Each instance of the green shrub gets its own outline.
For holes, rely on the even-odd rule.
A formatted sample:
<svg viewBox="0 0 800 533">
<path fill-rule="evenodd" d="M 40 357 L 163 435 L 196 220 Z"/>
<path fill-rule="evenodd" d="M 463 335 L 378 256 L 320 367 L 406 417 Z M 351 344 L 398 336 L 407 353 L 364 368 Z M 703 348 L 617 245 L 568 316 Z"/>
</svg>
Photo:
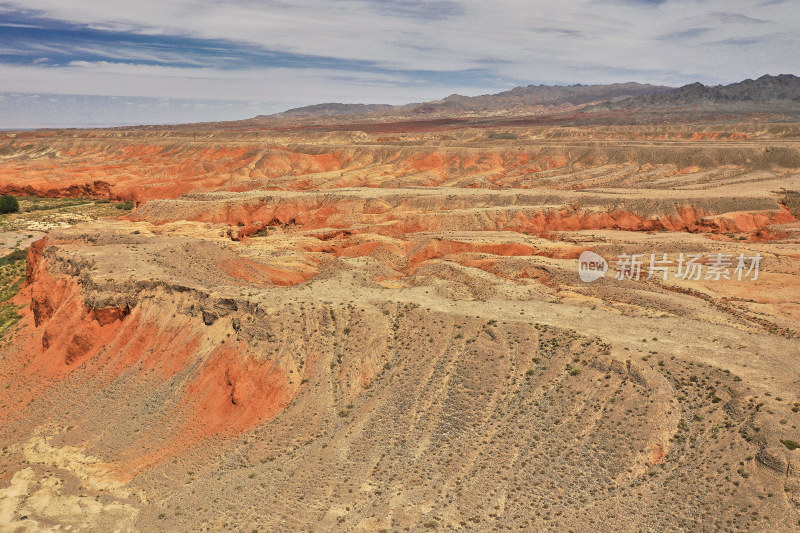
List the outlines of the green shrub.
<svg viewBox="0 0 800 533">
<path fill-rule="evenodd" d="M 488 139 L 498 139 L 515 140 L 519 138 L 516 134 L 505 132 L 507 133 L 500 133 L 492 132 L 488 134 Z"/>
<path fill-rule="evenodd" d="M 116 208 L 122 210 L 132 210 L 135 206 L 133 202 L 131 201 L 126 201 L 116 204 Z"/>
<path fill-rule="evenodd" d="M 800 443 L 797 442 L 792 440 L 787 439 L 779 441 L 790 450 L 794 450 L 800 448 Z"/>
<path fill-rule="evenodd" d="M 12 213 L 19 212 L 19 204 L 17 200 L 14 196 L 10 195 L 4 195 L 0 197 L 0 214 Z"/>
</svg>

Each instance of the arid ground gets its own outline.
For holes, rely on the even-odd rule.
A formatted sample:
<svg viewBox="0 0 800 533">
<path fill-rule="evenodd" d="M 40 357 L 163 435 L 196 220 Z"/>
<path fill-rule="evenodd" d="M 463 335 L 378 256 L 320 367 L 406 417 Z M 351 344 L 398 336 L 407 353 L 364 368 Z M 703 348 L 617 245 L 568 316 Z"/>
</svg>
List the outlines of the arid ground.
<svg viewBox="0 0 800 533">
<path fill-rule="evenodd" d="M 33 197 L 19 214 L 3 215 L 3 255 L 30 247 L 26 257 L 3 262 L 4 334 L 0 358 L 0 528 L 11 531 L 781 531 L 800 530 L 800 125 L 765 114 L 736 120 L 648 125 L 585 125 L 580 117 L 550 125 L 545 117 L 489 124 L 441 119 L 293 127 L 244 125 L 0 133 L 0 192 Z M 578 257 L 591 250 L 610 262 L 605 277 L 587 284 L 578 277 Z M 679 255 L 700 254 L 701 279 L 678 276 Z M 642 277 L 614 275 L 624 255 L 642 254 Z M 757 276 L 734 270 L 738 256 L 761 257 Z M 727 278 L 711 276 L 715 253 L 732 259 Z M 651 253 L 668 267 L 648 279 Z"/>
</svg>

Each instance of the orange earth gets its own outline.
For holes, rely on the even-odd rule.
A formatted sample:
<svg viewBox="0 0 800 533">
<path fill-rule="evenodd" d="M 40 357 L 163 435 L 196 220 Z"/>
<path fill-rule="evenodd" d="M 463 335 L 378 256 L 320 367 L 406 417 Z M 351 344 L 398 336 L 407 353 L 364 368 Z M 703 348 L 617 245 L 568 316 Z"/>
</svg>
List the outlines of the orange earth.
<svg viewBox="0 0 800 533">
<path fill-rule="evenodd" d="M 0 519 L 4 526 L 36 532 L 59 524 L 89 531 L 308 530 L 344 531 L 411 530 L 666 530 L 795 531 L 800 525 L 800 452 L 783 442 L 800 441 L 800 303 L 800 170 L 787 163 L 800 148 L 778 125 L 568 126 L 507 121 L 517 140 L 488 139 L 486 130 L 451 119 L 407 122 L 249 129 L 162 128 L 12 133 L 0 140 L 0 193 L 135 201 L 138 207 L 124 216 L 55 229 L 29 247 L 25 285 L 13 301 L 22 317 L 0 349 Z M 578 256 L 590 249 L 612 262 L 622 254 L 669 255 L 668 279 L 615 279 L 613 269 L 593 284 L 578 279 Z M 677 277 L 677 256 L 684 253 L 727 255 L 762 256 L 758 280 Z"/>
</svg>

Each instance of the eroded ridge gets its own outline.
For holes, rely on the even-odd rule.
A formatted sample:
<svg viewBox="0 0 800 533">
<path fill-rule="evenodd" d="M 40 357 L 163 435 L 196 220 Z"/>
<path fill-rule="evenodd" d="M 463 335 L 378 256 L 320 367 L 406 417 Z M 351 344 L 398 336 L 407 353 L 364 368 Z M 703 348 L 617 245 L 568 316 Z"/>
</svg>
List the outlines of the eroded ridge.
<svg viewBox="0 0 800 533">
<path fill-rule="evenodd" d="M 74 184 L 76 157 L 93 158 L 108 186 L 79 194 L 135 198 L 141 205 L 123 216 L 52 230 L 29 248 L 25 285 L 14 300 L 21 316 L 0 351 L 0 446 L 0 521 L 36 531 L 61 524 L 91 530 L 404 530 L 570 529 L 792 531 L 800 519 L 800 480 L 794 443 L 800 441 L 797 284 L 800 175 L 787 145 L 780 160 L 765 160 L 766 147 L 730 132 L 703 140 L 664 138 L 653 149 L 625 146 L 622 159 L 609 143 L 587 148 L 583 133 L 546 150 L 535 141 L 459 147 L 476 132 L 455 130 L 444 146 L 430 146 L 442 131 L 419 133 L 419 140 L 379 140 L 341 132 L 281 133 L 274 147 L 237 146 L 232 132 L 214 148 L 202 141 L 164 146 L 178 138 L 151 132 L 139 139 L 79 139 L 34 139 L 23 156 L 19 138 L 8 141 L 2 165 L 17 168 L 2 185 L 16 188 L 26 172 L 36 193 L 63 194 Z M 713 256 L 760 257 L 758 276 L 707 277 Z M 663 276 L 614 275 L 618 258 L 636 256 L 670 257 Z M 578 276 L 578 257 L 590 250 L 610 262 L 606 276 L 588 283 Z M 703 276 L 681 276 L 678 255 L 699 255 Z M 291 160 L 272 176 L 258 175 L 266 166 L 273 151 Z M 158 166 L 163 158 L 174 163 L 159 174 L 127 166 L 134 160 Z M 37 181 L 47 161 L 64 172 L 46 185 Z M 107 154 L 120 154 L 120 167 L 109 164 Z"/>
</svg>

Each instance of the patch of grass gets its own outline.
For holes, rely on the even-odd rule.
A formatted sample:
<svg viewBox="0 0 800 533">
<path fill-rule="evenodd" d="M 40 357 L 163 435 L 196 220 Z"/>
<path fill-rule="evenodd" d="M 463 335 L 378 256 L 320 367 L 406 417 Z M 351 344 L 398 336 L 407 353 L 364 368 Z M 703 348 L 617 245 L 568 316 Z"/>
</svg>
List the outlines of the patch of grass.
<svg viewBox="0 0 800 533">
<path fill-rule="evenodd" d="M 27 252 L 24 250 L 16 250 L 0 259 L 0 338 L 4 338 L 8 331 L 21 317 L 18 312 L 18 308 L 11 301 L 18 292 L 25 279 L 26 263 Z"/>
<path fill-rule="evenodd" d="M 102 218 L 115 218 L 120 216 L 120 210 L 131 210 L 134 206 L 133 202 L 112 202 L 107 199 L 92 200 L 91 198 L 59 198 L 17 197 L 19 204 L 19 213 L 0 214 L 0 229 L 5 231 L 46 230 L 47 225 L 58 226 L 65 223 L 70 225 Z"/>
<path fill-rule="evenodd" d="M 797 449 L 800 448 L 800 443 L 797 442 L 792 440 L 786 439 L 779 441 L 790 450 L 792 451 Z"/>
<path fill-rule="evenodd" d="M 94 201 L 90 198 L 81 197 L 75 198 L 55 198 L 33 197 L 18 197 L 21 213 L 39 211 L 50 210 L 89 204 Z"/>
<path fill-rule="evenodd" d="M 495 132 L 491 132 L 487 135 L 489 139 L 496 139 L 513 140 L 520 139 L 518 135 L 508 132 L 499 133 Z"/>
<path fill-rule="evenodd" d="M 4 266 L 15 263 L 21 261 L 25 261 L 27 256 L 27 250 L 16 250 L 1 258 L 0 259 L 0 266 Z"/>
</svg>

